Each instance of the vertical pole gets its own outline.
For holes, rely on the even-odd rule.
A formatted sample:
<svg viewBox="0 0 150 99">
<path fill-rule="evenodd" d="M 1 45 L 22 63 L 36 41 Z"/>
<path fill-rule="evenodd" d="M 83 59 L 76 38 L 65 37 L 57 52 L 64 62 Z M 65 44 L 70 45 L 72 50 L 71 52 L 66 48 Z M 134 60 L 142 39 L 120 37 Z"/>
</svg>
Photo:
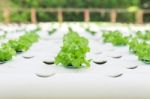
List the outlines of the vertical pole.
<svg viewBox="0 0 150 99">
<path fill-rule="evenodd" d="M 87 8 L 85 11 L 84 9 L 84 20 L 85 22 L 89 22 L 90 20 L 90 12 Z"/>
<path fill-rule="evenodd" d="M 136 16 L 136 23 L 139 24 L 143 24 L 143 12 L 144 11 L 141 10 L 137 11 L 135 18 Z"/>
<path fill-rule="evenodd" d="M 62 9 L 58 9 L 58 16 L 57 14 L 58 22 L 61 24 L 63 21 L 63 14 Z"/>
<path fill-rule="evenodd" d="M 116 23 L 117 14 L 116 10 L 112 10 L 110 14 L 112 15 L 110 15 L 111 21 L 111 23 Z"/>
<path fill-rule="evenodd" d="M 10 24 L 10 9 L 9 8 L 5 8 L 3 11 L 4 23 L 8 24 L 9 22 Z"/>
<path fill-rule="evenodd" d="M 36 12 L 36 11 L 33 7 L 31 10 L 31 23 L 35 24 L 36 22 L 37 24 Z"/>
</svg>

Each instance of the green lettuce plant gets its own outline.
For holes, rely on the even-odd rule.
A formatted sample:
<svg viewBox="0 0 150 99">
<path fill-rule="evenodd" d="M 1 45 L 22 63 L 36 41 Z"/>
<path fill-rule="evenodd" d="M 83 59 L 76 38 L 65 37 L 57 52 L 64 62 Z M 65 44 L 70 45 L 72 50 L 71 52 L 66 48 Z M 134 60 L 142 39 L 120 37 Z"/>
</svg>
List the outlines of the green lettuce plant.
<svg viewBox="0 0 150 99">
<path fill-rule="evenodd" d="M 137 51 L 137 47 L 139 44 L 138 38 L 135 37 L 133 38 L 128 42 L 129 50 L 134 53 L 138 52 Z"/>
<path fill-rule="evenodd" d="M 65 36 L 64 34 L 63 41 L 63 46 L 62 46 L 60 51 L 56 57 L 55 60 L 55 64 L 61 64 L 65 66 L 66 67 L 70 67 L 70 66 L 74 68 L 81 68 L 83 66 L 89 67 L 90 65 L 90 60 L 87 60 L 86 57 L 86 53 L 90 51 L 90 49 L 88 45 L 88 40 L 86 38 L 79 36 L 79 34 L 75 32 L 71 29 L 69 29 L 69 31 Z"/>
<path fill-rule="evenodd" d="M 114 45 L 118 46 L 125 45 L 128 43 L 128 39 L 129 37 L 121 35 L 123 34 L 118 31 L 106 31 L 102 34 L 103 40 L 104 42 L 108 42 L 113 44 Z"/>
<path fill-rule="evenodd" d="M 139 42 L 137 38 L 133 38 L 129 43 L 129 49 L 132 51 L 138 56 L 139 60 L 145 61 L 146 62 L 150 62 L 150 45 L 144 41 Z"/>
<path fill-rule="evenodd" d="M 86 28 L 85 31 L 93 35 L 94 35 L 96 34 L 97 33 L 89 28 Z"/>
<path fill-rule="evenodd" d="M 139 44 L 137 48 L 137 55 L 139 59 L 146 62 L 150 62 L 150 45 L 145 42 L 143 42 Z"/>
<path fill-rule="evenodd" d="M 13 40 L 9 40 L 8 43 L 13 49 L 15 49 L 16 52 L 22 52 L 28 50 L 33 43 L 38 41 L 39 36 L 34 32 L 31 32 L 27 33 L 19 38 L 20 39 Z"/>
<path fill-rule="evenodd" d="M 48 31 L 49 36 L 50 35 L 51 35 L 57 31 L 57 30 L 58 29 L 54 28 Z"/>
<path fill-rule="evenodd" d="M 11 60 L 14 55 L 16 54 L 15 50 L 8 45 L 9 44 L 5 44 L 1 46 L 0 51 L 0 62 L 2 62 L 6 61 Z"/>
<path fill-rule="evenodd" d="M 9 40 L 8 43 L 4 44 L 0 47 L 0 62 L 4 62 L 12 59 L 12 57 L 17 53 L 15 52 L 20 52 L 28 50 L 31 45 L 35 42 L 37 42 L 39 38 L 38 34 L 35 33 L 39 30 L 36 29 L 32 31 L 27 33 L 22 36 L 19 37 L 19 39 L 13 40 Z"/>
<path fill-rule="evenodd" d="M 137 31 L 136 34 L 137 37 L 144 40 L 150 40 L 150 31 L 146 30 L 145 33 L 140 32 L 142 31 Z"/>
</svg>

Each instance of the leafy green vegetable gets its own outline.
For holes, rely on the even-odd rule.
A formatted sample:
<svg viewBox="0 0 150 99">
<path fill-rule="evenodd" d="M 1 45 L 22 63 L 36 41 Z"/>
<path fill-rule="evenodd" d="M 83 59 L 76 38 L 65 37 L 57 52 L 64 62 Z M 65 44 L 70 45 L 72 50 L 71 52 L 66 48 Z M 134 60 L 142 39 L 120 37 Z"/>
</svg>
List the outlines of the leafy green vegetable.
<svg viewBox="0 0 150 99">
<path fill-rule="evenodd" d="M 69 29 L 69 31 L 65 36 L 64 34 L 63 41 L 63 46 L 61 47 L 61 51 L 60 51 L 55 59 L 55 64 L 60 64 L 60 63 L 65 66 L 67 67 L 71 66 L 75 68 L 80 68 L 84 65 L 88 67 L 90 66 L 90 60 L 86 60 L 86 53 L 90 51 L 90 48 L 88 46 L 88 40 L 86 38 L 78 36 L 80 35 L 78 34 L 71 29 Z"/>
<path fill-rule="evenodd" d="M 36 29 L 32 31 L 25 34 L 18 39 L 14 40 L 9 40 L 8 43 L 4 44 L 0 47 L 0 62 L 7 61 L 11 59 L 12 59 L 12 58 L 16 53 L 17 52 L 24 51 L 28 50 L 31 45 L 35 42 L 37 42 L 39 37 L 36 33 L 38 30 L 39 29 Z"/>
<path fill-rule="evenodd" d="M 150 45 L 145 42 L 140 43 L 137 47 L 137 53 L 136 54 L 140 60 L 150 62 Z"/>
<path fill-rule="evenodd" d="M 57 29 L 55 28 L 51 29 L 53 30 L 48 31 L 48 34 L 51 35 L 57 31 Z"/>
<path fill-rule="evenodd" d="M 93 35 L 97 34 L 96 33 L 96 32 L 92 30 L 89 29 L 91 28 L 87 28 L 84 30 Z"/>
<path fill-rule="evenodd" d="M 8 44 L 6 44 L 2 45 L 2 47 L 0 49 L 0 62 L 7 61 L 11 59 L 12 59 L 13 55 L 17 54 L 16 53 L 15 50 L 11 48 Z"/>
<path fill-rule="evenodd" d="M 150 62 L 150 45 L 144 41 L 140 42 L 139 42 L 137 38 L 133 38 L 129 43 L 129 46 L 130 50 L 131 50 L 138 56 L 139 60 L 146 61 Z"/>
<path fill-rule="evenodd" d="M 139 42 L 137 38 L 135 37 L 131 39 L 132 40 L 128 42 L 129 48 L 129 50 L 133 52 L 134 53 L 138 52 L 137 51 L 137 47 L 139 44 Z"/>
<path fill-rule="evenodd" d="M 20 39 L 14 40 L 9 40 L 8 44 L 14 49 L 15 49 L 16 52 L 20 52 L 28 50 L 29 48 L 33 43 L 38 41 L 39 36 L 34 32 L 30 32 L 28 33 L 27 33 L 19 38 Z"/>
<path fill-rule="evenodd" d="M 30 43 L 27 43 L 23 40 L 11 40 L 8 42 L 10 46 L 14 49 L 15 49 L 16 52 L 22 52 L 28 50 L 30 45 L 28 44 Z"/>
<path fill-rule="evenodd" d="M 150 31 L 146 30 L 145 33 L 143 33 L 140 31 L 137 32 L 136 35 L 138 38 L 146 40 L 150 40 Z"/>
<path fill-rule="evenodd" d="M 126 45 L 128 42 L 128 38 L 130 37 L 126 37 L 122 35 L 123 34 L 118 31 L 105 31 L 102 36 L 103 37 L 103 41 L 106 42 L 113 43 L 111 44 L 119 46 L 122 45 Z"/>
<path fill-rule="evenodd" d="M 29 32 L 19 38 L 25 40 L 28 42 L 31 43 L 37 42 L 39 38 L 39 35 L 34 31 L 30 31 L 32 32 Z"/>
</svg>

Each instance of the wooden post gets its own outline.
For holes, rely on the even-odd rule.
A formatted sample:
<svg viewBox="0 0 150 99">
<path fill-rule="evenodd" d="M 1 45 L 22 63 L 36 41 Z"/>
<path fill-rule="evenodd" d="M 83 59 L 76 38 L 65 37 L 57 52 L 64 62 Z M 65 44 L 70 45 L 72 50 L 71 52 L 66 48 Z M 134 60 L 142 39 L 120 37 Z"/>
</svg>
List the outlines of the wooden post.
<svg viewBox="0 0 150 99">
<path fill-rule="evenodd" d="M 136 23 L 139 24 L 143 24 L 143 12 L 144 11 L 141 10 L 137 11 L 136 16 Z"/>
<path fill-rule="evenodd" d="M 88 9 L 84 10 L 84 20 L 85 22 L 89 22 L 90 20 L 90 13 Z"/>
<path fill-rule="evenodd" d="M 58 9 L 58 14 L 57 19 L 58 17 L 58 22 L 61 23 L 63 22 L 63 14 L 62 9 Z"/>
<path fill-rule="evenodd" d="M 33 24 L 37 23 L 36 12 L 36 10 L 32 8 L 31 11 L 31 23 L 33 23 Z"/>
<path fill-rule="evenodd" d="M 117 14 L 116 10 L 112 10 L 110 14 L 112 15 L 110 15 L 111 21 L 112 23 L 116 23 Z"/>
<path fill-rule="evenodd" d="M 9 8 L 5 8 L 3 11 L 4 23 L 8 24 L 9 22 L 10 24 L 10 9 Z"/>
</svg>

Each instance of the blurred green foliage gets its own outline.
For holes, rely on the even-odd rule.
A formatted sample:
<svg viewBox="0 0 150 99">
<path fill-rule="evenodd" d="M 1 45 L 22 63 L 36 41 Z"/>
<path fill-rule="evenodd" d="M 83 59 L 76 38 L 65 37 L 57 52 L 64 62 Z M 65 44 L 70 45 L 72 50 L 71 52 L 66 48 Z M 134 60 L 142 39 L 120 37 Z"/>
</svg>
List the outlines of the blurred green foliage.
<svg viewBox="0 0 150 99">
<path fill-rule="evenodd" d="M 12 2 L 13 3 L 18 6 L 18 5 L 22 7 L 62 7 L 67 8 L 65 7 L 80 8 L 87 8 L 91 7 L 94 8 L 92 7 L 97 8 L 101 7 L 104 8 L 126 8 L 130 6 L 139 6 L 140 4 L 140 0 L 11 0 Z"/>
<path fill-rule="evenodd" d="M 133 6 L 133 7 L 142 8 L 147 9 L 145 8 L 150 8 L 150 0 L 10 0 L 11 2 L 11 6 L 17 8 L 54 8 L 124 8 L 126 9 Z M 30 21 L 30 13 L 28 12 L 22 12 L 24 13 L 18 12 L 18 13 L 16 12 L 11 15 L 11 20 L 15 22 L 26 22 Z M 37 17 L 38 21 L 57 21 L 57 13 L 50 13 L 42 12 L 38 12 Z M 78 13 L 74 12 L 68 13 L 67 12 L 62 14 L 64 14 L 64 21 L 83 21 L 83 15 L 82 13 Z M 117 21 L 122 22 L 133 22 L 135 21 L 134 16 L 134 12 L 132 13 L 120 13 L 118 16 Z M 102 14 L 98 13 L 92 13 L 91 16 L 91 21 L 108 21 L 109 19 L 109 14 L 107 13 Z M 143 20 L 150 21 L 150 19 L 147 17 L 150 15 L 146 15 L 146 19 Z"/>
<path fill-rule="evenodd" d="M 10 17 L 12 22 L 18 22 L 16 23 L 26 22 L 26 23 L 30 21 L 30 13 L 28 12 L 12 12 Z"/>
</svg>

